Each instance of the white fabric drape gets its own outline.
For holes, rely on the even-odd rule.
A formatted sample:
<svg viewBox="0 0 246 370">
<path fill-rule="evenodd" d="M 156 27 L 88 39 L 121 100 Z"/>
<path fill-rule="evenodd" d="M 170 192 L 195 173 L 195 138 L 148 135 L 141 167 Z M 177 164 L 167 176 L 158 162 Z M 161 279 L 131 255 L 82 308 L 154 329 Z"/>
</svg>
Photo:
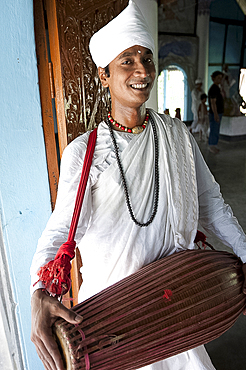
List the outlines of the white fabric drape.
<svg viewBox="0 0 246 370">
<path fill-rule="evenodd" d="M 231 246 L 239 257 L 246 263 L 246 238 L 228 206 L 225 205 L 218 186 L 205 163 L 193 138 L 189 133 L 184 124 L 165 115 L 161 116 L 151 110 L 151 114 L 156 122 L 159 146 L 160 194 L 157 214 L 152 224 L 146 228 L 137 227 L 130 218 L 126 205 L 118 169 L 108 128 L 103 121 L 99 126 L 96 147 L 77 232 L 76 239 L 83 261 L 82 273 L 83 283 L 79 295 L 81 301 L 139 269 L 145 264 L 183 249 L 194 248 L 193 240 L 196 234 L 198 220 L 207 230 L 215 232 L 227 245 Z M 88 138 L 88 132 L 76 139 L 65 149 L 62 160 L 58 194 L 55 209 L 39 241 L 31 268 L 32 284 L 37 280 L 36 273 L 39 267 L 54 257 L 60 245 L 66 241 L 70 224 Z M 150 122 L 143 133 L 139 135 L 118 132 L 114 131 L 119 149 L 133 209 L 137 218 L 142 222 L 148 219 L 152 209 L 154 190 L 154 140 Z M 214 369 L 203 346 L 145 368 L 149 370 Z M 34 287 L 40 287 L 40 283 Z"/>
</svg>

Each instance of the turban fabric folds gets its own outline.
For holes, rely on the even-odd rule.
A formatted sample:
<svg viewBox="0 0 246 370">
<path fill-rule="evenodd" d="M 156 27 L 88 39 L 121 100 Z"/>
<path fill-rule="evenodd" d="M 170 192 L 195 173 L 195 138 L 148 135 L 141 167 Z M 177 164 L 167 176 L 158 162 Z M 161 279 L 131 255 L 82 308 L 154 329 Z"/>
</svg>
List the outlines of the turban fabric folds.
<svg viewBox="0 0 246 370">
<path fill-rule="evenodd" d="M 152 37 L 147 23 L 139 8 L 133 0 L 130 0 L 128 6 L 115 18 L 93 35 L 90 41 L 89 47 L 93 60 L 97 66 L 104 68 L 121 53 L 125 50 L 135 45 L 138 45 L 149 49 L 154 53 L 154 41 Z"/>
</svg>

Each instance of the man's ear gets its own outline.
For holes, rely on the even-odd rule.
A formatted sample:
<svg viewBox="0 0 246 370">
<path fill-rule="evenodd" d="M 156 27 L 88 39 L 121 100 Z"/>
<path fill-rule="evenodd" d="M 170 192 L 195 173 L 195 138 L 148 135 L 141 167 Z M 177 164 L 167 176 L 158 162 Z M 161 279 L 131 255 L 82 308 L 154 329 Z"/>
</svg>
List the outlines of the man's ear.
<svg viewBox="0 0 246 370">
<path fill-rule="evenodd" d="M 108 78 L 105 72 L 105 69 L 101 67 L 98 67 L 98 74 L 103 87 L 107 88 L 109 86 L 108 83 Z"/>
</svg>

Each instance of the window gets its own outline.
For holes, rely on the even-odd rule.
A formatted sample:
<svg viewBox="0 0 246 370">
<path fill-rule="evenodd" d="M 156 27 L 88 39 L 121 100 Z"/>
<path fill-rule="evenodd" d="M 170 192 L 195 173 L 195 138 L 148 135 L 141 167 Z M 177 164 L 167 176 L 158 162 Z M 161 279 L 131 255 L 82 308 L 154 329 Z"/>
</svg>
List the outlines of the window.
<svg viewBox="0 0 246 370">
<path fill-rule="evenodd" d="M 182 120 L 187 120 L 187 77 L 185 72 L 179 67 L 174 65 L 170 65 L 165 69 L 161 72 L 158 78 L 158 113 L 164 113 L 165 109 L 169 109 L 170 116 L 175 117 L 175 113 L 176 108 L 180 108 Z"/>
</svg>

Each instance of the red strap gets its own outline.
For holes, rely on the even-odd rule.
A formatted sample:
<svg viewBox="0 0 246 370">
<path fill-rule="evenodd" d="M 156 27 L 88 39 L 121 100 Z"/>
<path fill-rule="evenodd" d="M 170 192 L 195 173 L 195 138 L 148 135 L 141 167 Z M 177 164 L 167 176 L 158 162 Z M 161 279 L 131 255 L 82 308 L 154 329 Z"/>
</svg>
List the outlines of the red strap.
<svg viewBox="0 0 246 370">
<path fill-rule="evenodd" d="M 71 282 L 70 275 L 71 265 L 70 261 L 74 258 L 76 244 L 74 240 L 79 218 L 90 169 L 91 165 L 96 141 L 97 135 L 97 128 L 91 132 L 89 138 L 80 181 L 75 202 L 75 206 L 70 227 L 67 241 L 60 247 L 53 261 L 49 261 L 46 265 L 42 266 L 38 272 L 39 280 L 37 281 L 42 281 L 47 291 L 54 296 L 60 296 L 65 294 L 70 288 Z"/>
<path fill-rule="evenodd" d="M 97 128 L 95 128 L 91 133 L 89 137 L 86 154 L 85 157 L 82 172 L 80 181 L 76 198 L 74 211 L 71 223 L 68 237 L 68 241 L 74 240 L 79 218 L 83 200 L 85 192 L 87 182 L 91 165 L 95 146 L 97 135 Z"/>
</svg>

